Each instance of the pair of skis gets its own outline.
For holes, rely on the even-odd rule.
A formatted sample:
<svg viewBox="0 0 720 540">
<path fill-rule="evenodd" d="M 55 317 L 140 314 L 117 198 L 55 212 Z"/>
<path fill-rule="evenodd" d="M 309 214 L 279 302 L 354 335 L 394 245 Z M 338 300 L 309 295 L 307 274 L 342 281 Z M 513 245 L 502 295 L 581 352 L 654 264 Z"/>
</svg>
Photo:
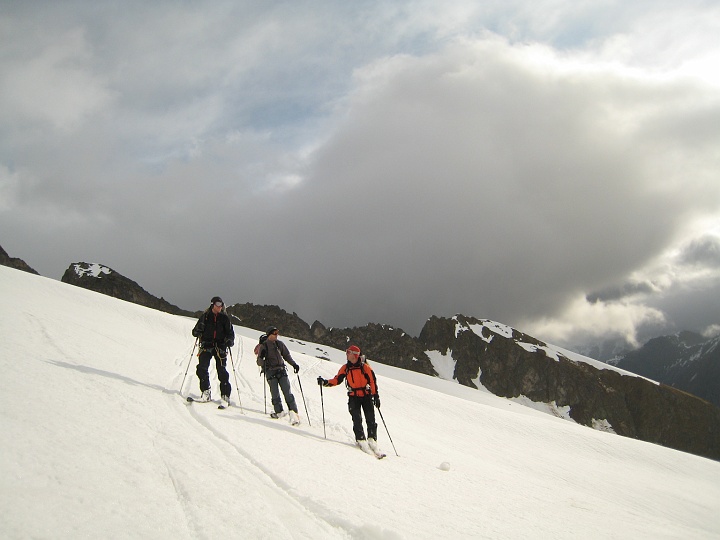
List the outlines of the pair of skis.
<svg viewBox="0 0 720 540">
<path fill-rule="evenodd" d="M 382 459 L 386 457 L 386 454 L 372 449 L 366 441 L 362 441 L 366 444 L 365 445 L 358 443 L 358 447 L 365 453 L 369 454 L 377 459 Z M 189 403 L 209 403 L 213 402 L 212 400 L 208 401 L 204 401 L 197 399 L 192 396 L 188 396 L 185 400 Z M 229 407 L 229 401 L 226 406 L 222 401 L 221 404 L 216 408 L 223 410 Z M 300 424 L 299 419 L 295 419 L 290 425 L 297 426 Z M 279 419 L 281 417 L 275 417 L 275 419 Z"/>
<path fill-rule="evenodd" d="M 188 396 L 185 400 L 189 403 L 209 403 L 213 402 L 212 400 L 206 401 L 194 398 L 193 396 Z M 230 403 L 223 400 L 222 399 L 220 405 L 216 408 L 223 410 L 230 407 Z M 297 427 L 300 423 L 298 416 L 290 424 Z"/>
<path fill-rule="evenodd" d="M 356 441 L 357 445 L 363 452 L 373 456 L 378 459 L 382 459 L 386 457 L 386 454 L 372 448 L 366 440 L 361 441 Z"/>
<path fill-rule="evenodd" d="M 212 399 L 208 401 L 202 401 L 204 400 L 197 399 L 191 396 L 187 396 L 186 401 L 189 403 L 213 403 Z M 221 410 L 223 410 L 230 407 L 229 401 L 225 402 L 221 400 L 221 403 L 219 404 L 217 408 Z"/>
</svg>

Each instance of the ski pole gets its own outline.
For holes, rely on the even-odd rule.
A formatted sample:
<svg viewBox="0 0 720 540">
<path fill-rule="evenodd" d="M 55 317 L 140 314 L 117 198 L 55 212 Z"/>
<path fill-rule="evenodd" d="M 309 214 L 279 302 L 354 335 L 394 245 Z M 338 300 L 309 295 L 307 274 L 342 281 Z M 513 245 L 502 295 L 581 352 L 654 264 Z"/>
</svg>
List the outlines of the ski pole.
<svg viewBox="0 0 720 540">
<path fill-rule="evenodd" d="M 311 426 L 311 424 L 307 407 L 301 382 L 299 376 L 299 374 L 296 374 L 297 376 L 301 394 L 308 419 L 308 425 Z"/>
<path fill-rule="evenodd" d="M 185 374 L 182 381 L 180 389 L 180 395 L 182 395 L 182 392 L 184 385 L 185 380 L 190 366 L 192 362 L 192 358 L 194 354 L 194 351 L 198 343 L 199 338 L 196 338 L 196 340 L 193 347 Z"/>
<path fill-rule="evenodd" d="M 266 397 L 267 389 L 267 385 L 268 383 L 266 373 L 266 358 L 264 358 L 263 361 L 263 369 L 261 373 L 262 378 L 263 376 L 263 380 L 264 400 L 265 414 L 267 414 L 267 401 Z"/>
<path fill-rule="evenodd" d="M 398 454 L 394 444 L 391 437 L 380 408 L 376 408 L 379 413 L 389 438 L 395 452 L 399 458 L 399 454 Z"/>
<path fill-rule="evenodd" d="M 327 439 L 326 432 L 325 418 L 324 409 L 323 390 L 323 386 L 321 385 L 320 385 L 321 400 L 322 416 L 323 422 L 324 438 Z"/>
<path fill-rule="evenodd" d="M 236 385 L 236 392 L 238 395 L 238 402 L 240 406 L 241 412 L 244 415 L 244 411 L 242 405 L 239 391 L 239 387 L 237 378 L 237 374 L 235 370 L 234 362 L 232 353 L 232 349 L 233 348 L 229 347 L 229 353 L 231 360 L 231 364 L 233 371 L 235 381 Z"/>
</svg>

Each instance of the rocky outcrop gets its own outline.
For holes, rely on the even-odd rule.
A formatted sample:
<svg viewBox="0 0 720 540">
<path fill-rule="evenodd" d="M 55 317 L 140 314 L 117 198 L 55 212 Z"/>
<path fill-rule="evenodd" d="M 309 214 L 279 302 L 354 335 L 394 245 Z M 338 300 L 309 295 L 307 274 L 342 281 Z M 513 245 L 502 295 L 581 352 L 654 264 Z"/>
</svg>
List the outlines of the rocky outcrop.
<svg viewBox="0 0 720 540">
<path fill-rule="evenodd" d="M 375 324 L 352 328 L 327 328 L 317 320 L 310 326 L 295 313 L 289 313 L 275 305 L 263 306 L 246 303 L 227 307 L 227 312 L 233 316 L 236 324 L 264 332 L 269 325 L 277 326 L 282 336 L 309 341 L 343 350 L 351 344 L 359 345 L 368 359 L 414 371 L 431 375 L 437 375 L 420 342 L 400 329 L 385 325 Z"/>
<path fill-rule="evenodd" d="M 419 338 L 429 350 L 436 350 L 451 355 L 455 362 L 455 378 L 462 384 L 476 388 L 477 382 L 496 395 L 509 398 L 524 396 L 536 402 L 553 403 L 558 407 L 569 407 L 569 416 L 578 423 L 591 427 L 604 420 L 617 434 L 720 460 L 720 409 L 697 397 L 645 379 L 611 369 L 599 369 L 588 363 L 573 360 L 542 342 L 508 327 L 495 331 L 489 322 L 457 315 L 454 319 L 430 318 Z"/>
<path fill-rule="evenodd" d="M 229 305 L 226 310 L 233 318 L 233 323 L 238 325 L 257 330 L 261 333 L 265 332 L 266 328 L 272 325 L 278 328 L 281 335 L 298 339 L 312 341 L 311 327 L 295 313 L 289 313 L 275 305 L 257 305 L 250 303 Z"/>
<path fill-rule="evenodd" d="M 10 257 L 4 249 L 0 246 L 0 265 L 2 265 L 37 275 L 40 274 L 32 268 L 23 260 L 19 258 Z"/>
<path fill-rule="evenodd" d="M 343 350 L 352 344 L 359 345 L 366 357 L 370 360 L 429 375 L 438 376 L 433 366 L 421 343 L 415 338 L 407 334 L 401 329 L 386 325 L 376 324 L 371 324 L 361 327 L 337 329 L 333 328 L 320 330 L 317 321 L 314 326 L 315 330 L 313 338 L 318 343 Z"/>
<path fill-rule="evenodd" d="M 171 304 L 162 298 L 158 298 L 145 291 L 140 285 L 106 266 L 100 264 L 80 262 L 71 264 L 63 275 L 61 281 L 70 284 L 97 292 L 123 300 L 172 314 L 187 316 L 194 316 L 193 312 L 187 311 Z"/>
</svg>

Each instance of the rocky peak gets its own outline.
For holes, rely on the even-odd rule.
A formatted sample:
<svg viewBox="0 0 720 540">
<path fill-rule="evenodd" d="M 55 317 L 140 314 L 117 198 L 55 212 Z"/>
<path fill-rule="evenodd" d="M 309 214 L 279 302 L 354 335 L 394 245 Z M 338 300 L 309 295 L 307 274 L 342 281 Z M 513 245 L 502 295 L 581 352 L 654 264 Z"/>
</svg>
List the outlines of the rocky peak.
<svg viewBox="0 0 720 540">
<path fill-rule="evenodd" d="M 96 263 L 79 262 L 71 264 L 62 276 L 62 282 L 77 286 L 120 299 L 176 315 L 192 316 L 193 313 L 182 309 L 169 303 L 162 298 L 157 298 L 146 291 L 135 282 L 106 266 Z"/>
<path fill-rule="evenodd" d="M 19 258 L 10 257 L 4 249 L 0 245 L 0 265 L 2 265 L 37 275 L 40 274 L 32 268 L 23 260 Z"/>
<path fill-rule="evenodd" d="M 311 327 L 295 313 L 290 313 L 274 305 L 256 305 L 252 303 L 231 305 L 226 308 L 227 313 L 233 317 L 233 322 L 241 326 L 258 330 L 262 334 L 267 327 L 272 325 L 278 328 L 281 335 L 298 339 L 312 341 Z"/>
<path fill-rule="evenodd" d="M 454 377 L 461 384 L 473 387 L 482 386 L 496 395 L 510 398 L 525 397 L 535 402 L 551 405 L 553 409 L 567 409 L 569 417 L 583 425 L 611 430 L 619 434 L 720 460 L 720 409 L 697 397 L 664 385 L 614 369 L 588 358 L 582 359 L 502 324 L 459 315 L 450 319 L 434 317 L 428 320 L 420 336 L 425 346 L 451 356 L 455 364 Z"/>
</svg>

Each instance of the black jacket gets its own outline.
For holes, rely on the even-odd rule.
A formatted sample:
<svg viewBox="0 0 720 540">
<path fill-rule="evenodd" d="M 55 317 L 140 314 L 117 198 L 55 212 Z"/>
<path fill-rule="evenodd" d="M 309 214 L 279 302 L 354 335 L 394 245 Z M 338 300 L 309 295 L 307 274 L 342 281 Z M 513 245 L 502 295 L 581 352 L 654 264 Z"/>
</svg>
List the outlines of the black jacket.
<svg viewBox="0 0 720 540">
<path fill-rule="evenodd" d="M 192 335 L 199 338 L 202 345 L 226 347 L 226 345 L 233 346 L 235 337 L 233 326 L 227 314 L 223 310 L 216 315 L 211 310 L 207 310 L 198 320 L 192 331 Z"/>
</svg>

